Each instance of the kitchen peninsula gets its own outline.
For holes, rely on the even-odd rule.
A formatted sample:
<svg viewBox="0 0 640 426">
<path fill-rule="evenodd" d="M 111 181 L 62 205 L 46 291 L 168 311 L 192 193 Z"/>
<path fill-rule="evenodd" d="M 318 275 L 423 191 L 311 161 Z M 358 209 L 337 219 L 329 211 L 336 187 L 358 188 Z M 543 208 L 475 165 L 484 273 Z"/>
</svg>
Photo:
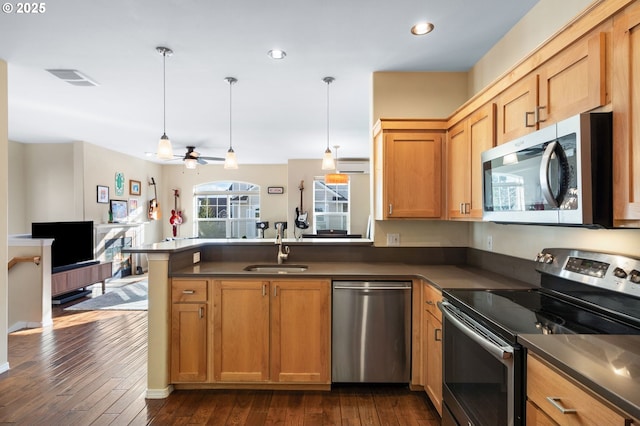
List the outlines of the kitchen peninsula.
<svg viewBox="0 0 640 426">
<path fill-rule="evenodd" d="M 175 389 L 233 388 L 330 389 L 330 350 L 320 344 L 305 352 L 305 358 L 311 358 L 310 352 L 319 347 L 316 357 L 322 371 L 317 374 L 286 374 L 279 370 L 280 364 L 273 361 L 265 367 L 267 376 L 243 375 L 236 371 L 221 371 L 220 360 L 221 328 L 215 322 L 221 311 L 220 285 L 230 288 L 248 284 L 286 290 L 285 282 L 292 282 L 302 289 L 312 289 L 326 298 L 326 304 L 318 308 L 328 311 L 326 321 L 330 322 L 330 289 L 332 280 L 404 280 L 413 282 L 412 321 L 412 369 L 410 386 L 414 389 L 425 389 L 432 400 L 426 382 L 427 352 L 423 306 L 428 307 L 427 290 L 432 288 L 439 294 L 442 289 L 523 289 L 539 287 L 539 278 L 532 261 L 461 247 L 374 247 L 369 240 L 283 240 L 290 248 L 290 257 L 281 266 L 276 263 L 277 248 L 272 240 L 210 240 L 187 239 L 169 241 L 126 250 L 132 253 L 146 254 L 149 261 L 149 310 L 147 398 L 165 398 Z M 640 395 L 632 391 L 640 386 L 639 378 L 610 377 L 606 384 L 594 390 L 599 396 L 635 418 L 640 418 Z M 186 336 L 179 335 L 179 342 L 189 344 L 188 352 L 200 351 L 201 371 L 194 375 L 190 370 L 181 376 L 175 373 L 175 332 L 186 331 Z M 177 327 L 172 317 L 178 304 L 187 309 L 186 315 L 205 318 L 206 327 Z M 552 353 L 557 346 L 558 336 L 524 337 L 535 343 L 538 353 Z M 590 373 L 577 369 L 563 358 L 546 356 L 579 381 Z M 304 312 L 300 319 L 300 324 L 315 316 L 316 306 L 305 299 L 302 304 Z M 307 332 L 306 339 L 320 337 L 330 346 L 330 324 L 325 324 L 323 333 Z M 627 349 L 635 337 L 619 336 L 610 343 Z M 595 342 L 603 337 L 596 335 L 583 335 L 581 339 Z M 631 359 L 640 360 L 640 350 L 633 352 L 626 351 Z M 258 265 L 272 269 L 248 270 Z M 255 322 L 253 327 L 258 329 L 263 322 Z M 604 364 L 598 368 L 609 368 Z"/>
<path fill-rule="evenodd" d="M 188 308 L 202 309 L 194 315 L 203 316 L 205 310 L 212 318 L 217 307 L 213 302 L 212 289 L 207 283 L 216 279 L 231 283 L 235 280 L 252 280 L 262 282 L 295 280 L 322 284 L 330 296 L 331 279 L 360 279 L 411 280 L 414 286 L 414 337 L 420 333 L 420 299 L 422 282 L 427 281 L 436 287 L 495 288 L 525 287 L 535 285 L 535 273 L 526 282 L 510 279 L 494 273 L 467 266 L 467 249 L 458 247 L 374 247 L 371 241 L 363 239 L 306 239 L 301 240 L 287 239 L 282 242 L 290 247 L 289 259 L 281 266 L 302 265 L 306 267 L 304 271 L 288 272 L 277 268 L 272 272 L 245 270 L 252 265 L 276 265 L 277 248 L 273 240 L 215 240 L 181 239 L 163 242 L 141 247 L 127 248 L 125 252 L 146 254 L 149 264 L 149 347 L 148 362 L 148 398 L 164 398 L 170 393 L 177 381 L 171 379 L 171 314 L 172 302 L 180 301 L 182 296 L 171 295 L 172 282 L 198 279 L 204 282 L 203 299 L 197 299 L 197 294 L 191 294 L 188 300 L 196 303 Z M 413 364 L 420 363 L 420 349 L 413 345 Z M 212 372 L 208 372 L 203 382 L 215 382 Z M 331 381 L 327 376 L 321 388 L 328 389 Z M 205 353 L 213 351 L 212 345 L 200 349 Z M 414 376 L 419 374 L 420 368 L 414 366 Z M 210 334 L 203 337 L 208 341 L 212 341 Z M 213 328 L 213 320 L 209 319 L 209 326 Z M 198 293 L 196 288 L 188 291 Z M 329 354 L 326 363 L 330 365 Z M 415 378 L 411 380 L 417 382 L 421 379 Z M 214 363 L 207 361 L 209 367 Z"/>
</svg>

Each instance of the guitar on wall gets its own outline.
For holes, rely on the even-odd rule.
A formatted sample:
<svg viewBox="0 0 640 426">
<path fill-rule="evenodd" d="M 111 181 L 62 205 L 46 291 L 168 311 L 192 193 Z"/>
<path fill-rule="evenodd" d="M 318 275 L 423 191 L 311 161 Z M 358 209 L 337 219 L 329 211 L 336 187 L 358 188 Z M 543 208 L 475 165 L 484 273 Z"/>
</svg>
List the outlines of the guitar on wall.
<svg viewBox="0 0 640 426">
<path fill-rule="evenodd" d="M 300 195 L 300 208 L 296 207 L 296 211 L 295 226 L 300 229 L 306 229 L 309 227 L 308 218 L 308 214 L 303 208 L 303 198 L 304 184 L 304 180 L 302 180 L 299 185 Z"/>
<path fill-rule="evenodd" d="M 148 216 L 150 220 L 159 220 L 162 216 L 157 197 L 157 189 L 155 181 L 152 176 L 150 185 L 154 186 L 154 198 L 149 201 L 149 207 Z"/>
</svg>

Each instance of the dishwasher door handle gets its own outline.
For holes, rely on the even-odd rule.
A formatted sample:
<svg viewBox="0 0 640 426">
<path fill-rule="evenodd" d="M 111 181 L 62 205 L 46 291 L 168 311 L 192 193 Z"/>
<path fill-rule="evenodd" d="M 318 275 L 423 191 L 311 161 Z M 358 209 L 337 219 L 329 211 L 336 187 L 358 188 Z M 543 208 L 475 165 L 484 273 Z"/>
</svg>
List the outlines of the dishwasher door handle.
<svg viewBox="0 0 640 426">
<path fill-rule="evenodd" d="M 364 291 L 387 290 L 411 290 L 411 286 L 388 286 L 370 287 L 348 286 L 333 286 L 334 290 L 360 290 Z"/>
</svg>

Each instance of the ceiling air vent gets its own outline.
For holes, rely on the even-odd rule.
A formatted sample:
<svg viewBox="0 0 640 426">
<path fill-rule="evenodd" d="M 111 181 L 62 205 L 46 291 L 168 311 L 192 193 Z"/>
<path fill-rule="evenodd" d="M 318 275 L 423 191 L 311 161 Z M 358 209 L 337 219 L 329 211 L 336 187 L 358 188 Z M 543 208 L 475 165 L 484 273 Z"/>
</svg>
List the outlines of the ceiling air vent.
<svg viewBox="0 0 640 426">
<path fill-rule="evenodd" d="M 70 84 L 77 86 L 98 86 L 98 83 L 94 81 L 85 75 L 80 72 L 76 70 L 70 69 L 47 69 L 47 71 L 64 81 Z"/>
</svg>

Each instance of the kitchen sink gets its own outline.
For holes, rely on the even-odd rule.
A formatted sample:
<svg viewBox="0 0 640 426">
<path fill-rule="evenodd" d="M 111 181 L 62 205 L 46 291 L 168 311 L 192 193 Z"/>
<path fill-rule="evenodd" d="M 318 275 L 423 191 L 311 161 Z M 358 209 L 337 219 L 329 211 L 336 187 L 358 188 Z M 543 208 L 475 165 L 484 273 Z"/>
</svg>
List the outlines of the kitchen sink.
<svg viewBox="0 0 640 426">
<path fill-rule="evenodd" d="M 291 273 L 297 273 L 305 271 L 308 269 L 308 265 L 290 264 L 258 264 L 256 265 L 250 265 L 244 268 L 245 271 L 282 274 Z"/>
</svg>

